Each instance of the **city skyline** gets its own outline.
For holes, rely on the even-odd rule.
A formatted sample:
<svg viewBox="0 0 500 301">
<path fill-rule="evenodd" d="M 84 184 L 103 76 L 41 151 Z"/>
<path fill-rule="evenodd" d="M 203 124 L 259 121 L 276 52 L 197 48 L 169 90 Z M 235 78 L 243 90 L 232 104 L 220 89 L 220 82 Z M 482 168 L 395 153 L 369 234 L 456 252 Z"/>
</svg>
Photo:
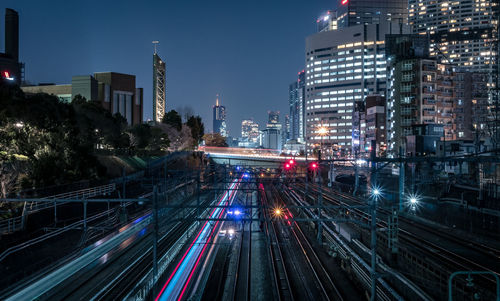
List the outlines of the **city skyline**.
<svg viewBox="0 0 500 301">
<path fill-rule="evenodd" d="M 500 300 L 500 249 L 500 0 L 421 0 L 217 1 L 65 1 L 5 0 L 6 5 L 0 21 L 0 87 L 0 291 L 0 300 L 347 300 L 351 301 L 410 300 Z"/>
<path fill-rule="evenodd" d="M 152 74 L 151 57 L 153 50 L 152 41 L 159 40 L 158 54 L 168 62 L 167 81 L 167 111 L 186 105 L 191 106 L 202 118 L 207 128 L 211 132 L 211 109 L 213 105 L 213 95 L 220 91 L 229 113 L 228 127 L 229 133 L 239 133 L 242 119 L 252 115 L 259 124 L 266 124 L 266 110 L 287 111 L 288 85 L 294 78 L 294 74 L 303 69 L 305 37 L 315 31 L 315 17 L 336 5 L 333 1 L 318 1 L 312 4 L 295 1 L 266 3 L 266 11 L 261 10 L 262 2 L 241 4 L 225 1 L 214 4 L 199 3 L 197 10 L 192 11 L 192 5 L 181 3 L 174 5 L 162 3 L 152 7 L 124 1 L 119 4 L 99 4 L 99 9 L 93 9 L 97 2 L 71 4 L 61 1 L 42 4 L 34 1 L 8 1 L 3 1 L 2 10 L 9 7 L 19 12 L 20 24 L 20 61 L 26 63 L 26 80 L 33 84 L 44 83 L 62 84 L 70 82 L 73 75 L 110 71 L 136 75 L 137 86 L 144 87 L 144 120 L 152 119 Z M 250 86 L 261 86 L 269 92 L 257 98 L 247 92 Z M 73 16 L 67 12 L 77 11 L 88 18 Z M 290 21 L 286 22 L 275 16 L 286 14 Z M 140 22 L 129 22 L 130 19 L 137 19 L 137 13 L 141 14 Z M 2 31 L 0 39 L 0 48 L 4 48 Z M 240 37 L 236 39 L 224 39 L 227 35 Z M 236 27 L 227 26 L 228 22 L 240 24 Z M 122 14 L 109 14 L 118 9 Z M 3 13 L 0 17 L 0 24 L 4 22 Z M 245 16 L 237 13 L 245 9 Z M 197 83 L 197 89 L 192 88 L 193 83 Z M 191 22 L 194 17 L 199 22 Z M 102 22 L 89 22 L 98 19 Z M 249 18 L 256 15 L 260 18 Z M 197 50 L 204 49 L 202 54 Z M 203 28 L 196 24 L 204 24 Z"/>
</svg>

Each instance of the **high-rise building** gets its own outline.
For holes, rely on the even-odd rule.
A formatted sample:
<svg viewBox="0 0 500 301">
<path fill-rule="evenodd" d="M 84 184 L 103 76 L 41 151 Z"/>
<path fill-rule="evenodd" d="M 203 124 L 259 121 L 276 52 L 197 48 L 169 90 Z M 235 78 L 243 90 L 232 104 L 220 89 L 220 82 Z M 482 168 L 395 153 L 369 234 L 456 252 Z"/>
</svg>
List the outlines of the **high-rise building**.
<svg viewBox="0 0 500 301">
<path fill-rule="evenodd" d="M 289 92 L 290 124 L 290 131 L 289 138 L 296 141 L 300 143 L 305 143 L 305 76 L 305 71 L 303 70 L 298 73 L 298 79 L 289 86 Z"/>
<path fill-rule="evenodd" d="M 216 100 L 216 104 L 217 105 L 213 106 L 213 132 L 221 134 L 224 138 L 228 136 L 226 122 L 226 110 L 225 106 L 220 105 L 219 102 L 219 96 L 218 94 Z"/>
<path fill-rule="evenodd" d="M 411 35 L 390 35 L 386 39 L 388 62 L 388 82 L 387 127 L 388 131 L 387 135 L 389 155 L 398 156 L 401 147 L 408 154 L 408 137 L 415 135 L 415 128 L 424 125 L 440 125 L 440 127 L 428 127 L 440 131 L 441 138 L 447 141 L 459 139 L 465 139 L 469 140 L 486 137 L 488 128 L 488 73 L 469 72 L 465 68 L 450 64 L 440 63 L 438 59 L 430 57 L 429 50 L 429 37 L 412 33 Z M 432 135 L 427 131 L 425 135 Z"/>
<path fill-rule="evenodd" d="M 279 118 L 280 112 L 278 111 L 268 111 L 268 122 L 266 126 L 268 128 L 278 129 L 281 133 L 282 127 L 282 125 L 279 120 L 281 119 Z"/>
<path fill-rule="evenodd" d="M 343 28 L 357 25 L 370 24 L 375 24 L 383 22 L 388 22 L 404 24 L 408 24 L 408 0 L 337 0 L 337 17 L 336 24 L 339 28 Z"/>
<path fill-rule="evenodd" d="M 259 132 L 259 128 L 258 124 L 253 121 L 253 119 L 242 120 L 242 122 L 241 137 L 249 142 L 257 143 L 259 138 L 260 133 Z"/>
<path fill-rule="evenodd" d="M 72 76 L 72 84 L 60 85 L 54 85 L 24 86 L 20 88 L 27 94 L 44 93 L 55 95 L 63 102 L 71 102 L 75 96 L 79 95 L 85 98 L 86 100 L 99 102 L 104 108 L 114 114 L 118 113 L 126 119 L 129 125 L 133 125 L 142 123 L 143 115 L 143 88 L 136 88 L 136 79 L 134 75 L 124 74 L 113 72 L 100 72 L 89 75 Z"/>
<path fill-rule="evenodd" d="M 159 56 L 156 52 L 156 47 L 153 56 L 153 122 L 160 122 L 165 114 L 166 110 L 166 64 Z"/>
<path fill-rule="evenodd" d="M 478 136 L 493 137 L 494 141 L 499 141 L 500 127 L 498 120 L 500 97 L 498 87 L 500 78 L 498 74 L 499 62 L 499 33 L 500 3 L 496 0 L 462 0 L 458 1 L 436 0 L 409 0 L 409 21 L 415 33 L 429 36 L 430 42 L 430 55 L 436 58 L 442 63 L 448 63 L 454 66 L 464 68 L 465 71 L 488 74 L 486 88 L 489 94 L 486 106 L 487 110 L 483 116 L 476 116 L 479 122 L 474 122 L 477 126 L 475 130 L 482 131 Z"/>
<path fill-rule="evenodd" d="M 486 0 L 462 0 L 458 1 L 440 0 L 409 0 L 409 23 L 412 27 L 414 33 L 428 35 L 430 39 L 430 53 L 432 57 L 438 57 L 442 63 L 450 63 L 456 66 L 466 67 L 471 72 L 492 72 L 496 68 L 498 56 L 498 1 Z"/>
<path fill-rule="evenodd" d="M 279 124 L 279 118 L 280 112 L 278 111 L 269 111 L 268 114 L 268 124 Z"/>
<path fill-rule="evenodd" d="M 394 34 L 409 33 L 409 28 L 401 24 L 380 21 L 380 24 L 361 25 L 353 26 L 332 31 L 320 32 L 310 36 L 306 40 L 306 132 L 308 148 L 311 149 L 317 147 L 321 144 L 329 150 L 334 144 L 350 153 L 353 143 L 353 129 L 352 118 L 355 101 L 363 101 L 366 96 L 373 94 L 385 96 L 386 90 L 385 34 Z M 320 126 L 327 129 L 327 133 L 319 130 Z"/>
<path fill-rule="evenodd" d="M 0 53 L 0 81 L 7 83 L 13 83 L 17 85 L 21 85 L 24 79 L 24 64 L 19 62 L 19 18 L 18 13 L 14 10 L 6 7 L 5 20 L 5 53 Z"/>
</svg>

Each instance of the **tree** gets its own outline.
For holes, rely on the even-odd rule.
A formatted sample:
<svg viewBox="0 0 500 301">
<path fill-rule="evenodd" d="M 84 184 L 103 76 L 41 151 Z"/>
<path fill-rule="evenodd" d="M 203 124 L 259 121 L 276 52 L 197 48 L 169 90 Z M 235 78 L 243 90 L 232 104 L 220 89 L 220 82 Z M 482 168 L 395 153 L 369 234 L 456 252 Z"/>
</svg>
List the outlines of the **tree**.
<svg viewBox="0 0 500 301">
<path fill-rule="evenodd" d="M 124 144 L 123 133 L 128 125 L 126 119 L 118 113 L 113 115 L 98 102 L 92 101 L 88 101 L 83 97 L 79 95 L 76 95 L 71 104 L 76 113 L 77 124 L 81 133 L 86 141 L 95 145 L 99 144 L 101 146 L 105 148 L 121 148 L 125 146 Z"/>
<path fill-rule="evenodd" d="M 151 132 L 151 128 L 152 127 L 147 124 L 136 124 L 138 125 L 134 125 L 130 130 L 131 135 L 132 133 L 131 142 L 132 146 L 137 148 L 142 149 L 146 148 L 149 144 L 150 140 L 152 136 Z"/>
<path fill-rule="evenodd" d="M 187 120 L 186 124 L 191 130 L 191 135 L 195 142 L 195 146 L 199 144 L 204 135 L 204 125 L 200 116 L 192 116 Z"/>
<path fill-rule="evenodd" d="M 211 133 L 209 134 L 205 134 L 203 137 L 204 142 L 205 140 L 205 145 L 208 146 L 223 147 L 227 147 L 226 139 L 219 133 Z"/>
<path fill-rule="evenodd" d="M 181 131 L 182 127 L 182 119 L 178 112 L 174 110 L 171 110 L 164 115 L 162 119 L 162 123 L 169 125 L 173 127 L 178 131 Z"/>
<path fill-rule="evenodd" d="M 167 151 L 168 148 L 170 144 L 170 141 L 168 135 L 161 128 L 157 127 L 152 127 L 151 130 L 151 137 L 148 148 L 151 150 L 156 151 Z"/>
</svg>

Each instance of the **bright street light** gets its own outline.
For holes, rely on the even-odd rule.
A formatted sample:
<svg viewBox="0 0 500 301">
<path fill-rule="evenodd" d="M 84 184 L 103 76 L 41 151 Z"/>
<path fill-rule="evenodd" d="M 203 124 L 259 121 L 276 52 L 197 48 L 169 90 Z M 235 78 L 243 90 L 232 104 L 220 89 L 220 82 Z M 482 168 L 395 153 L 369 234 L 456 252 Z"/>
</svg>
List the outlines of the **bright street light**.
<svg viewBox="0 0 500 301">
<path fill-rule="evenodd" d="M 327 128 L 325 127 L 320 127 L 318 130 L 318 134 L 322 135 L 326 135 L 328 132 Z"/>
<path fill-rule="evenodd" d="M 417 203 L 417 199 L 415 197 L 411 197 L 410 199 L 410 203 L 412 204 L 416 204 Z"/>
</svg>

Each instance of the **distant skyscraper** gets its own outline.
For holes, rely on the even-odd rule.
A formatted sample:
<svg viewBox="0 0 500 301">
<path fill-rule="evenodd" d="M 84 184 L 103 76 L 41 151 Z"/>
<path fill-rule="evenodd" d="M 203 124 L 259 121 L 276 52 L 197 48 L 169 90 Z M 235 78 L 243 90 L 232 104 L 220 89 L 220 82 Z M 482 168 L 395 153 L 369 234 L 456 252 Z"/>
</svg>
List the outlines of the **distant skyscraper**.
<svg viewBox="0 0 500 301">
<path fill-rule="evenodd" d="M 156 51 L 156 42 L 155 45 L 155 51 L 153 57 L 153 120 L 160 123 L 166 111 L 166 67 L 165 62 L 161 60 Z"/>
<path fill-rule="evenodd" d="M 223 137 L 227 137 L 226 114 L 226 110 L 225 106 L 219 105 L 219 95 L 217 95 L 216 104 L 213 108 L 213 132 L 216 133 L 220 133 Z"/>
<path fill-rule="evenodd" d="M 272 128 L 277 129 L 281 131 L 282 127 L 282 126 L 279 121 L 279 117 L 280 113 L 279 111 L 269 111 L 268 114 L 268 119 L 267 128 Z"/>
<path fill-rule="evenodd" d="M 284 121 L 282 125 L 282 139 L 283 143 L 286 143 L 290 138 L 290 126 L 291 128 L 290 121 L 290 117 L 289 115 L 285 115 Z"/>
<path fill-rule="evenodd" d="M 253 121 L 252 119 L 247 119 L 249 120 L 243 120 L 242 122 L 241 137 L 251 142 L 257 143 L 258 142 L 259 134 L 259 128 L 258 124 Z"/>
<path fill-rule="evenodd" d="M 289 139 L 298 140 L 296 141 L 300 143 L 304 143 L 305 139 L 305 71 L 303 70 L 298 73 L 298 79 L 289 86 L 289 94 L 290 122 Z"/>
<path fill-rule="evenodd" d="M 337 0 L 337 21 L 336 21 L 338 28 L 343 28 L 357 25 L 370 24 L 378 24 L 382 22 L 387 22 L 407 24 L 408 22 L 408 0 Z"/>
</svg>

